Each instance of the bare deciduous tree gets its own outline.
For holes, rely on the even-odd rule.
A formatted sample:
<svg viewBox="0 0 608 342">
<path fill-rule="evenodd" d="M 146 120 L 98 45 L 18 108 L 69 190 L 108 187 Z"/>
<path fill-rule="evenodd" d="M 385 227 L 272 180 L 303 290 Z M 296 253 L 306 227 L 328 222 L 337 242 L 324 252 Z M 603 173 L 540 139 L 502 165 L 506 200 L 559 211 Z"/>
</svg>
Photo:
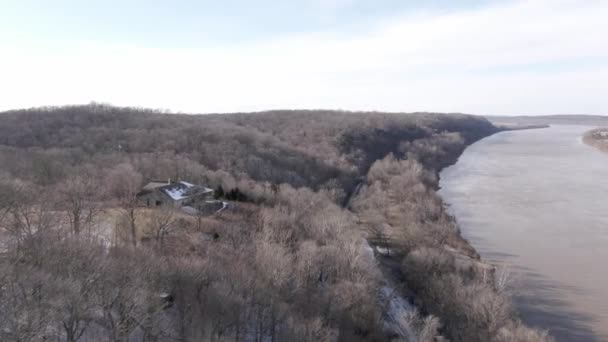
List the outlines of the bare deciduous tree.
<svg viewBox="0 0 608 342">
<path fill-rule="evenodd" d="M 12 342 L 32 342 L 44 340 L 48 325 L 52 320 L 52 312 L 48 301 L 52 292 L 52 279 L 50 275 L 32 268 L 22 267 L 18 269 L 12 265 L 0 265 L 2 273 L 0 280 L 0 286 L 2 290 L 0 294 L 0 340 Z"/>
<path fill-rule="evenodd" d="M 94 201 L 100 196 L 98 194 L 100 191 L 96 176 L 86 168 L 82 168 L 73 176 L 68 178 L 57 186 L 57 192 L 59 196 L 59 202 L 65 209 L 70 222 L 71 233 L 78 237 L 84 227 L 88 227 L 93 223 L 95 218 L 99 211 Z"/>
<path fill-rule="evenodd" d="M 123 210 L 128 220 L 130 233 L 130 239 L 133 246 L 137 246 L 137 224 L 136 220 L 137 194 L 140 191 L 142 183 L 142 177 L 140 173 L 135 170 L 131 164 L 120 164 L 109 172 L 107 178 L 109 186 L 109 192 L 118 202 L 118 203 Z"/>
<path fill-rule="evenodd" d="M 163 207 L 158 209 L 153 210 L 150 214 L 150 228 L 154 234 L 154 238 L 159 249 L 162 250 L 164 244 L 165 238 L 175 227 L 175 214 L 173 208 Z"/>
<path fill-rule="evenodd" d="M 150 262 L 150 258 L 137 252 L 119 248 L 115 250 L 113 258 L 104 261 L 100 268 L 104 281 L 96 283 L 93 289 L 94 294 L 102 315 L 101 321 L 112 342 L 127 342 L 137 327 L 141 328 L 147 318 L 159 312 L 163 306 L 159 293 L 151 292 L 152 284 L 151 279 L 154 269 Z"/>
</svg>

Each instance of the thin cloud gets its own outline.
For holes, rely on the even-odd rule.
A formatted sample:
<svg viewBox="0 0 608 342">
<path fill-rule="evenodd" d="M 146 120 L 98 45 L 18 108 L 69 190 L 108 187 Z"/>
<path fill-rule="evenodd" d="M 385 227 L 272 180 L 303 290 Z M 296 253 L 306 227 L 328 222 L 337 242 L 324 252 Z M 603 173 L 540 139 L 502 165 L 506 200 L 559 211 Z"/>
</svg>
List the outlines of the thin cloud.
<svg viewBox="0 0 608 342">
<path fill-rule="evenodd" d="M 362 110 L 416 111 L 420 110 L 504 114 L 547 114 L 562 112 L 608 114 L 608 104 L 604 101 L 608 71 L 608 63 L 596 62 L 608 57 L 608 45 L 604 42 L 608 31 L 608 3 L 598 1 L 581 2 L 564 1 L 525 1 L 447 13 L 413 13 L 383 19 L 367 32 L 308 32 L 213 48 L 177 49 L 151 49 L 117 45 L 103 46 L 87 44 L 57 51 L 48 49 L 35 55 L 23 49 L 9 50 L 0 71 L 5 76 L 0 89 L 7 98 L 0 105 L 5 108 L 53 104 L 80 103 L 95 100 L 117 104 L 167 108 L 189 112 L 221 112 L 259 110 L 274 108 L 325 108 Z M 348 5 L 342 1 L 329 1 L 327 7 Z M 549 73 L 543 65 L 553 65 Z"/>
</svg>

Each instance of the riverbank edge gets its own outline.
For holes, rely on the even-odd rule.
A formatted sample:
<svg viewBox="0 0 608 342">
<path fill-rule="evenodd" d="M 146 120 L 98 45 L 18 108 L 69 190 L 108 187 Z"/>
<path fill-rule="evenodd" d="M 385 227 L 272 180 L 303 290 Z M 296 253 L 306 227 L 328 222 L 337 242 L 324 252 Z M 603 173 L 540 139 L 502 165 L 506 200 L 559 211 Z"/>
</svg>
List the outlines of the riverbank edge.
<svg viewBox="0 0 608 342">
<path fill-rule="evenodd" d="M 449 204 L 445 202 L 444 198 L 438 193 L 441 188 L 440 184 L 441 182 L 441 173 L 443 170 L 456 164 L 467 148 L 480 141 L 499 133 L 513 130 L 534 129 L 547 128 L 545 127 L 538 127 L 516 128 L 508 128 L 500 125 L 492 124 L 496 129 L 488 134 L 467 142 L 460 151 L 447 159 L 445 164 L 436 170 L 435 169 L 436 182 L 433 189 L 434 191 L 440 199 L 443 212 L 452 219 L 457 229 L 458 238 L 468 247 L 467 250 L 461 250 L 460 252 L 473 259 L 486 265 L 491 266 L 491 264 L 483 262 L 479 253 L 471 243 L 463 236 L 461 227 L 459 225 L 455 216 L 449 213 L 448 208 Z"/>
<path fill-rule="evenodd" d="M 528 125 L 524 127 L 520 126 L 516 127 L 509 127 L 498 125 L 492 122 L 492 126 L 496 127 L 496 131 L 466 144 L 464 148 L 458 153 L 454 160 L 438 169 L 436 174 L 437 184 L 436 192 L 441 201 L 443 210 L 449 217 L 453 219 L 455 225 L 458 230 L 458 237 L 476 254 L 467 256 L 476 261 L 480 267 L 486 268 L 492 271 L 488 275 L 490 282 L 494 283 L 497 279 L 496 271 L 499 270 L 498 266 L 491 263 L 483 259 L 473 244 L 466 238 L 463 235 L 461 227 L 457 220 L 457 218 L 448 211 L 449 204 L 445 200 L 438 192 L 441 188 L 441 174 L 443 170 L 456 164 L 467 149 L 476 143 L 482 140 L 503 132 L 522 130 L 551 128 L 551 125 Z M 521 314 L 514 304 L 513 298 L 510 296 L 507 297 L 513 308 L 514 319 L 522 321 Z M 553 341 L 553 337 L 545 330 L 546 337 L 551 341 Z M 464 251 L 452 251 L 456 253 Z"/>
<path fill-rule="evenodd" d="M 493 123 L 493 125 L 502 131 L 510 131 L 523 130 L 536 129 L 548 128 L 552 127 L 548 124 L 517 124 L 497 123 Z"/>
<path fill-rule="evenodd" d="M 471 243 L 462 235 L 462 231 L 460 226 L 457 222 L 456 217 L 448 212 L 447 207 L 450 205 L 437 193 L 441 188 L 440 184 L 441 182 L 441 173 L 443 170 L 456 164 L 467 148 L 480 141 L 502 132 L 525 130 L 540 129 L 550 128 L 552 126 L 545 124 L 517 125 L 505 125 L 497 123 L 491 123 L 495 128 L 495 130 L 486 135 L 470 141 L 465 144 L 464 148 L 454 155 L 447 159 L 446 163 L 441 166 L 436 172 L 436 177 L 437 181 L 435 185 L 434 190 L 440 198 L 444 212 L 453 219 L 458 230 L 459 238 L 475 253 L 472 255 L 467 255 L 486 265 L 490 266 L 492 265 L 483 261 L 479 253 Z"/>
<path fill-rule="evenodd" d="M 599 132 L 604 133 L 608 136 L 608 127 L 602 127 L 598 128 L 595 128 L 584 133 L 583 132 L 582 139 L 583 143 L 593 148 L 597 149 L 601 152 L 608 154 L 608 138 L 604 139 L 597 139 L 594 135 Z"/>
<path fill-rule="evenodd" d="M 484 127 L 466 128 L 458 131 L 465 141 L 445 150 L 438 163 L 421 163 L 416 159 L 412 162 L 389 155 L 382 160 L 377 168 L 393 168 L 393 176 L 376 172 L 372 180 L 366 179 L 367 185 L 377 189 L 390 184 L 402 174 L 394 171 L 402 167 L 401 171 L 417 174 L 424 190 L 418 189 L 420 196 L 427 200 L 433 214 L 408 228 L 409 216 L 401 216 L 390 209 L 399 209 L 401 203 L 406 204 L 405 209 L 413 207 L 408 203 L 418 203 L 422 211 L 427 210 L 416 197 L 403 197 L 387 195 L 389 202 L 384 203 L 382 229 L 378 232 L 372 229 L 366 239 L 373 251 L 384 278 L 389 284 L 393 284 L 401 297 L 414 306 L 422 317 L 438 317 L 441 327 L 438 331 L 440 340 L 446 338 L 456 341 L 469 341 L 512 340 L 536 342 L 553 340 L 546 331 L 526 326 L 522 321 L 512 298 L 503 292 L 504 287 L 500 282 L 500 268 L 483 260 L 472 244 L 464 237 L 456 219 L 448 210 L 447 204 L 439 194 L 440 174 L 444 169 L 457 163 L 467 148 L 479 141 L 498 133 L 509 130 L 491 124 Z M 369 223 L 364 211 L 358 211 L 356 202 L 354 207 L 348 206 L 357 216 L 362 227 Z M 365 196 L 366 189 L 354 193 L 355 203 L 359 195 Z M 407 235 L 399 235 L 402 228 Z"/>
</svg>

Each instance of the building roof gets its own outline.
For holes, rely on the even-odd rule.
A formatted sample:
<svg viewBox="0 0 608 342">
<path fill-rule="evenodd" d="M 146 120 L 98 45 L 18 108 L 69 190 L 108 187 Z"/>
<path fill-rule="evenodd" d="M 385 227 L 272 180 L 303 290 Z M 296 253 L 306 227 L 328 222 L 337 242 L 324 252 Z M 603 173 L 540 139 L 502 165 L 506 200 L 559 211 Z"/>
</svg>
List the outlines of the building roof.
<svg viewBox="0 0 608 342">
<path fill-rule="evenodd" d="M 170 184 L 158 188 L 161 192 L 165 194 L 175 201 L 186 199 L 191 197 L 209 193 L 213 192 L 212 189 L 201 186 L 196 185 L 186 182 L 181 181 L 179 182 Z"/>
<path fill-rule="evenodd" d="M 151 191 L 158 188 L 165 186 L 170 184 L 170 182 L 164 181 L 151 181 L 142 188 L 143 191 Z"/>
<path fill-rule="evenodd" d="M 171 183 L 159 181 L 152 181 L 144 186 L 138 196 L 147 194 L 156 191 L 158 191 L 175 201 L 183 200 L 188 198 L 205 194 L 213 193 L 214 190 L 209 188 L 182 181 Z"/>
</svg>

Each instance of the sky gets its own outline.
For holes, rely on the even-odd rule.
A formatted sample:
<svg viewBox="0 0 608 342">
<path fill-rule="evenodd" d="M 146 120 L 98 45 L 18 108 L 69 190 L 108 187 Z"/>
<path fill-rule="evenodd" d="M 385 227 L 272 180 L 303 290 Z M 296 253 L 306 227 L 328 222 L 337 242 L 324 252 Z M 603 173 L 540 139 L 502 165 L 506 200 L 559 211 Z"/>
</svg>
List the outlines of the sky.
<svg viewBox="0 0 608 342">
<path fill-rule="evenodd" d="M 225 0 L 221 1 L 193 0 L 88 0 L 0 0 L 0 110 L 52 105 L 81 104 L 94 101 L 116 105 L 146 107 L 189 113 L 256 111 L 272 109 L 328 109 L 351 110 L 459 112 L 488 115 L 608 114 L 608 0 L 433 0 L 421 1 L 399 0 Z"/>
</svg>

